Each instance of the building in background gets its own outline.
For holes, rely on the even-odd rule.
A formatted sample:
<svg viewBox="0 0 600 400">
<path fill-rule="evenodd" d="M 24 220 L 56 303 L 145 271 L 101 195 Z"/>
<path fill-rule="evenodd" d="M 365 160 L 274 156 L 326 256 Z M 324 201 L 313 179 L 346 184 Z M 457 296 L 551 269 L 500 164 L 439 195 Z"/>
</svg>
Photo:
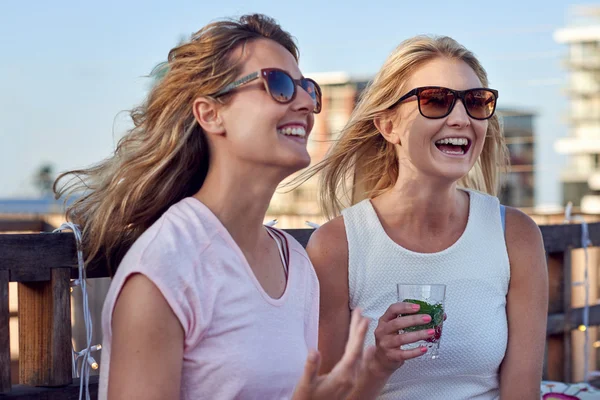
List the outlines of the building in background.
<svg viewBox="0 0 600 400">
<path fill-rule="evenodd" d="M 343 72 L 331 72 L 306 75 L 316 80 L 322 88 L 322 95 L 323 105 L 321 113 L 315 116 L 315 124 L 310 136 L 308 144 L 308 150 L 311 157 L 311 166 L 322 160 L 330 147 L 331 141 L 335 139 L 348 120 L 361 93 L 368 83 L 371 77 L 361 77 L 351 76 Z M 306 227 L 306 221 L 314 222 L 319 224 L 324 222 L 317 201 L 318 192 L 317 187 L 318 179 L 311 179 L 292 191 L 284 187 L 276 193 L 271 203 L 268 214 L 267 219 L 277 219 L 280 227 L 289 228 L 299 228 Z"/>
<path fill-rule="evenodd" d="M 600 6 L 577 6 L 572 8 L 568 26 L 555 32 L 554 37 L 557 42 L 567 45 L 568 49 L 564 65 L 570 75 L 566 92 L 570 100 L 570 108 L 568 113 L 569 137 L 560 139 L 555 144 L 555 151 L 568 155 L 568 164 L 561 176 L 564 204 L 570 201 L 576 206 L 580 206 L 583 213 L 600 213 Z"/>
<path fill-rule="evenodd" d="M 534 113 L 513 109 L 498 109 L 497 112 L 503 125 L 506 143 L 509 151 L 511 168 L 509 173 L 503 179 L 499 197 L 502 204 L 520 208 L 528 212 L 532 212 L 535 205 L 535 138 L 533 126 Z"/>
<path fill-rule="evenodd" d="M 308 74 L 320 84 L 323 92 L 323 105 L 322 112 L 316 116 L 313 130 L 309 139 L 308 148 L 312 158 L 311 166 L 323 159 L 331 144 L 348 121 L 362 91 L 367 85 L 371 77 L 357 77 L 341 72 Z M 498 109 L 498 115 L 502 118 L 513 168 L 503 181 L 504 185 L 499 197 L 504 204 L 529 210 L 535 206 L 534 190 L 535 176 L 534 160 L 535 138 L 533 127 L 533 113 L 515 109 Z M 319 224 L 325 221 L 321 215 L 317 200 L 317 179 L 311 179 L 296 189 L 283 188 L 274 196 L 267 216 L 268 220 L 276 219 L 282 228 L 304 228 L 307 220 Z"/>
</svg>

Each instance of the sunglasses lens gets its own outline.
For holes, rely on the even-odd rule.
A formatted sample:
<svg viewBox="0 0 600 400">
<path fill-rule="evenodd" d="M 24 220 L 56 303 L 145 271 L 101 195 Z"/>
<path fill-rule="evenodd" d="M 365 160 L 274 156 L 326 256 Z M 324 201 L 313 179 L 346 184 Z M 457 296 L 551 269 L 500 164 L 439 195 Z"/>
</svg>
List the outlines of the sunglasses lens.
<svg viewBox="0 0 600 400">
<path fill-rule="evenodd" d="M 486 119 L 492 116 L 495 109 L 496 101 L 496 97 L 493 92 L 483 89 L 476 89 L 465 92 L 465 106 L 470 115 L 474 118 L 479 119 Z"/>
<path fill-rule="evenodd" d="M 419 106 L 422 114 L 427 117 L 432 118 L 439 118 L 447 115 L 454 101 L 454 94 L 450 91 L 444 88 L 427 88 L 419 92 Z"/>
<path fill-rule="evenodd" d="M 270 93 L 274 100 L 281 103 L 287 103 L 291 101 L 293 97 L 295 89 L 295 85 L 291 77 L 282 71 L 275 70 L 267 72 L 266 78 Z"/>
<path fill-rule="evenodd" d="M 317 113 L 321 110 L 321 97 L 320 90 L 317 84 L 313 80 L 304 78 L 301 81 L 301 85 L 304 90 L 310 95 L 314 102 L 315 106 L 314 112 Z"/>
</svg>

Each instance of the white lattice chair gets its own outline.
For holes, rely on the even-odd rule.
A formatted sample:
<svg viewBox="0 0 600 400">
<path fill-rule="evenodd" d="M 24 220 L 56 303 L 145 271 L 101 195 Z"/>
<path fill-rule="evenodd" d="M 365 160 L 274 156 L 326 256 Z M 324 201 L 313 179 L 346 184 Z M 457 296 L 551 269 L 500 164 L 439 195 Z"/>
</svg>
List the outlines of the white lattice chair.
<svg viewBox="0 0 600 400">
<path fill-rule="evenodd" d="M 541 388 L 541 400 L 589 400 L 593 399 L 600 400 L 600 391 L 593 386 L 583 383 L 566 384 L 566 383 L 550 381 L 542 381 Z"/>
</svg>

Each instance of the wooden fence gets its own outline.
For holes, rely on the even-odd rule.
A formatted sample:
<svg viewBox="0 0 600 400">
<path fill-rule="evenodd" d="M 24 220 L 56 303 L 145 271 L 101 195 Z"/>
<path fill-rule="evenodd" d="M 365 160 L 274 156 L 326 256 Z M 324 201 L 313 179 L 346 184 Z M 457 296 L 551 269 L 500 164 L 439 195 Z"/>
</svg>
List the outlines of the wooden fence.
<svg viewBox="0 0 600 400">
<path fill-rule="evenodd" d="M 34 234 L 0 234 L 0 398 L 23 399 L 77 399 L 79 392 L 78 382 L 72 378 L 70 279 L 77 278 L 75 243 L 72 233 L 38 233 Z M 548 315 L 547 340 L 544 379 L 570 382 L 572 376 L 573 360 L 571 340 L 571 331 L 583 323 L 582 309 L 574 309 L 571 304 L 571 249 L 581 248 L 581 224 L 541 226 L 548 259 L 550 301 Z M 19 356 L 19 385 L 11 385 L 8 289 L 9 282 L 18 282 Z M 305 246 L 313 229 L 295 229 L 287 231 Z M 600 243 L 600 223 L 593 223 L 588 226 L 592 243 Z M 590 326 L 600 325 L 600 306 L 595 305 L 590 308 Z M 100 268 L 87 273 L 90 279 L 108 276 L 107 271 Z M 90 390 L 95 399 L 97 392 L 97 376 L 91 378 Z"/>
</svg>

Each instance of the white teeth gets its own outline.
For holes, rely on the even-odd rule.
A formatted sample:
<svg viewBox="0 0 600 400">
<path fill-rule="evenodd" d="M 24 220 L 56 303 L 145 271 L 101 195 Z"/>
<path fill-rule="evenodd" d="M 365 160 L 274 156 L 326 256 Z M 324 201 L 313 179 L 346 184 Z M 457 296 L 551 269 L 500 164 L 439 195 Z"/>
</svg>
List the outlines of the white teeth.
<svg viewBox="0 0 600 400">
<path fill-rule="evenodd" d="M 286 127 L 281 129 L 277 129 L 277 133 L 280 134 L 291 136 L 305 137 L 306 135 L 306 131 L 304 127 Z"/>
<path fill-rule="evenodd" d="M 461 149 L 457 150 L 459 151 L 443 150 L 442 151 L 442 152 L 447 154 L 454 155 L 462 155 L 466 153 Z"/>
<path fill-rule="evenodd" d="M 468 139 L 464 138 L 444 138 L 446 139 L 442 139 L 435 142 L 437 144 L 451 144 L 457 146 L 467 145 L 468 143 Z"/>
</svg>

